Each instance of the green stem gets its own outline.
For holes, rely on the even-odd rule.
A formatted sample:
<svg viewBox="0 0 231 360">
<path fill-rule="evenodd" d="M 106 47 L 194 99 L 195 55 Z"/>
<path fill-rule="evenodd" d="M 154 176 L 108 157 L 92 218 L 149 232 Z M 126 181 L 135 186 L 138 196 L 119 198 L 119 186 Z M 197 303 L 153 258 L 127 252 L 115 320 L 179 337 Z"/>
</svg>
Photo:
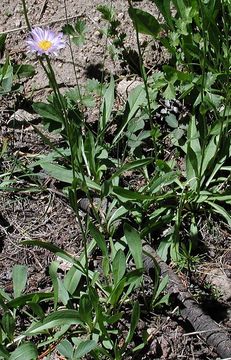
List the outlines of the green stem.
<svg viewBox="0 0 231 360">
<path fill-rule="evenodd" d="M 148 112 L 149 118 L 150 128 L 152 132 L 153 134 L 154 132 L 154 126 L 152 116 L 151 103 L 149 94 L 148 83 L 147 73 L 146 72 L 143 60 L 143 57 L 141 49 L 139 36 L 138 27 L 136 21 L 134 21 L 135 30 L 136 34 L 136 39 L 138 52 L 139 60 L 139 64 L 140 70 L 144 85 L 146 96 L 148 108 Z M 156 141 L 153 139 L 154 148 L 155 158 L 156 160 L 157 154 Z M 133 8 L 133 6 L 131 0 L 128 0 L 128 3 L 131 8 Z"/>
<path fill-rule="evenodd" d="M 75 78 L 76 84 L 78 90 L 81 106 L 83 109 L 83 101 L 81 92 L 78 79 L 77 74 L 75 63 L 73 51 L 72 45 L 70 37 L 70 36 L 69 32 L 67 35 L 68 37 L 70 50 L 71 58 L 73 66 Z M 68 18 L 67 7 L 66 0 L 64 0 L 64 5 L 65 15 L 67 26 L 69 23 Z"/>
<path fill-rule="evenodd" d="M 108 44 L 108 36 L 109 24 L 107 24 L 106 37 L 104 48 L 105 49 L 103 58 L 102 69 L 103 69 L 101 74 L 100 85 L 100 91 L 99 98 L 100 96 L 99 103 L 99 118 L 100 120 L 101 113 L 101 109 L 103 101 L 103 83 L 105 72 L 106 53 L 106 51 Z M 101 130 L 100 127 L 100 121 L 98 121 L 97 134 L 96 143 L 102 144 L 103 140 L 103 136 L 106 130 L 105 128 Z M 110 0 L 110 13 L 112 9 L 112 0 Z M 102 143 L 101 141 L 102 138 Z"/>
<path fill-rule="evenodd" d="M 200 7 L 201 13 L 202 24 L 203 42 L 203 57 L 201 65 L 202 73 L 201 95 L 201 104 L 203 104 L 204 100 L 205 79 L 205 73 L 206 75 L 205 68 L 206 61 L 207 45 L 207 39 L 205 26 L 204 11 L 202 2 L 199 0 Z M 207 126 L 205 116 L 205 114 L 202 114 L 202 122 L 203 129 L 201 143 L 201 159 L 198 177 L 197 192 L 199 194 L 201 187 L 202 177 L 203 159 L 204 161 L 205 152 L 207 137 Z"/>
<path fill-rule="evenodd" d="M 25 18 L 26 24 L 29 30 L 30 32 L 32 28 L 31 26 L 30 23 L 28 16 L 28 13 L 26 4 L 26 0 L 22 0 L 23 9 L 23 13 Z"/>
</svg>

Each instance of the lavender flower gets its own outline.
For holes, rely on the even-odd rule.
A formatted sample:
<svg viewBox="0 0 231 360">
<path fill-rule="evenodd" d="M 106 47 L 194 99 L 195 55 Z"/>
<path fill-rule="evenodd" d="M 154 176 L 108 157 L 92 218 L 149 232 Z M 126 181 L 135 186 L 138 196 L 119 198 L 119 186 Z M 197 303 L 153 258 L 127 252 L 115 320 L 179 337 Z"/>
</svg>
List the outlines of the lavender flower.
<svg viewBox="0 0 231 360">
<path fill-rule="evenodd" d="M 65 41 L 61 38 L 63 38 L 63 34 L 61 33 L 56 33 L 48 28 L 44 29 L 39 27 L 35 27 L 31 32 L 30 35 L 26 41 L 28 46 L 28 50 L 31 52 L 35 52 L 39 55 L 53 55 L 57 56 L 57 51 L 65 47 Z"/>
</svg>

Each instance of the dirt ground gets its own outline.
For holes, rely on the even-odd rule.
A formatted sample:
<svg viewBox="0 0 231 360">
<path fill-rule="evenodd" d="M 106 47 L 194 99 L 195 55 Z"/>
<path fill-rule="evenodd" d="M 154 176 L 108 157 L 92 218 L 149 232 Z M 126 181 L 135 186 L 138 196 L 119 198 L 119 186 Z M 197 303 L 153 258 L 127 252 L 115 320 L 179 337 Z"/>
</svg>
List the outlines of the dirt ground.
<svg viewBox="0 0 231 360">
<path fill-rule="evenodd" d="M 27 290 L 50 289 L 51 285 L 47 276 L 48 263 L 54 258 L 47 251 L 36 248 L 26 248 L 20 245 L 20 241 L 33 239 L 50 241 L 64 248 L 74 255 L 78 255 L 82 247 L 80 233 L 74 216 L 66 198 L 58 188 L 58 184 L 42 172 L 36 181 L 31 173 L 20 181 L 19 188 L 28 187 L 34 190 L 26 192 L 0 192 L 0 286 L 8 292 L 12 291 L 11 278 L 11 269 L 14 264 L 27 264 L 29 269 L 29 281 Z M 28 14 L 32 25 L 49 25 L 60 31 L 66 20 L 72 24 L 79 17 L 85 20 L 87 26 L 86 43 L 80 47 L 72 46 L 75 66 L 79 83 L 84 84 L 87 78 L 101 78 L 104 61 L 107 77 L 111 74 L 116 75 L 118 83 L 131 78 L 140 80 L 137 75 L 129 73 L 128 69 L 123 67 L 120 61 L 112 61 L 109 56 L 105 56 L 106 42 L 99 31 L 105 24 L 96 8 L 100 4 L 110 4 L 109 0 L 29 0 L 28 5 Z M 217 354 L 203 342 L 198 334 L 186 335 L 194 330 L 187 326 L 172 312 L 164 314 L 152 314 L 150 319 L 146 319 L 146 325 L 150 332 L 155 334 L 150 346 L 141 359 L 184 359 L 207 360 L 218 359 Z M 48 83 L 39 64 L 36 64 L 34 57 L 26 53 L 25 40 L 27 33 L 23 16 L 21 2 L 10 0 L 2 0 L 0 6 L 0 32 L 8 33 L 6 50 L 14 61 L 36 65 L 36 76 L 24 84 L 24 95 L 29 99 L 38 100 L 44 100 L 49 92 Z M 19 123 L 15 129 L 9 120 L 12 114 L 23 106 L 23 102 L 15 103 L 14 98 L 6 99 L 0 99 L 0 135 L 11 137 L 10 156 L 17 164 L 18 155 L 24 157 L 48 151 L 47 147 L 30 126 Z M 212 263 L 216 269 L 219 262 L 220 277 L 231 265 L 230 244 L 230 233 L 222 231 L 213 238 L 209 233 L 210 263 L 203 264 L 202 273 L 210 272 Z M 72 56 L 68 45 L 53 64 L 59 81 L 63 88 L 75 86 L 76 82 Z M 136 42 L 131 22 L 127 15 L 127 0 L 113 0 L 112 3 L 121 22 L 122 29 L 127 35 L 126 44 L 131 49 L 136 49 Z M 146 60 L 152 64 L 154 71 L 166 58 L 166 54 L 162 49 L 150 47 Z M 222 299 L 222 304 L 229 308 L 231 297 L 229 285 L 231 289 L 230 277 L 226 274 L 226 295 Z M 155 7 L 151 5 L 149 1 L 140 1 L 136 3 L 158 16 Z M 230 314 L 227 310 L 224 317 L 216 319 L 230 329 L 231 325 Z M 224 240 L 221 248 L 217 250 L 216 237 L 221 235 Z M 5 172 L 9 164 L 6 162 L 0 165 Z M 90 115 L 94 118 L 94 114 L 98 113 L 98 109 L 93 109 Z M 211 304 L 211 313 L 215 310 Z"/>
</svg>

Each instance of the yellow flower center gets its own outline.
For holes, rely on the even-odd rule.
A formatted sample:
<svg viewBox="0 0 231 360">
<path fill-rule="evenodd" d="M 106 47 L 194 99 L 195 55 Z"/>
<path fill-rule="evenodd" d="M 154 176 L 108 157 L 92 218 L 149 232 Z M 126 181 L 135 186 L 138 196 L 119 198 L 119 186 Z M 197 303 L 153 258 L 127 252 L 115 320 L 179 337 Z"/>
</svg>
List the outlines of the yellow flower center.
<svg viewBox="0 0 231 360">
<path fill-rule="evenodd" d="M 51 48 L 52 44 L 52 42 L 48 40 L 41 40 L 38 44 L 38 45 L 40 48 L 41 49 L 44 51 L 46 51 Z"/>
</svg>

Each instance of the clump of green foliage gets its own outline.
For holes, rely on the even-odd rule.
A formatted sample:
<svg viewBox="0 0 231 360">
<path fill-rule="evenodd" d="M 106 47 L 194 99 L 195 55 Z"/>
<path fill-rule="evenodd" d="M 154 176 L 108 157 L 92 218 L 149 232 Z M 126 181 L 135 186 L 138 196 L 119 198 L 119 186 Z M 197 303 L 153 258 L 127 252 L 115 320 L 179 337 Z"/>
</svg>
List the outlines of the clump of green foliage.
<svg viewBox="0 0 231 360">
<path fill-rule="evenodd" d="M 221 0 L 195 1 L 179 0 L 152 0 L 149 5 L 157 6 L 162 15 L 162 22 L 129 1 L 128 13 L 133 23 L 137 39 L 137 51 L 143 83 L 132 90 L 122 108 L 115 110 L 116 88 L 113 76 L 105 85 L 93 80 L 81 88 L 77 86 L 61 95 L 52 67 L 52 62 L 47 56 L 40 58 L 54 93 L 44 102 L 34 103 L 33 108 L 43 119 L 48 130 L 59 132 L 63 137 L 62 145 L 54 147 L 49 155 L 42 155 L 30 164 L 31 171 L 39 166 L 51 176 L 65 184 L 64 190 L 77 217 L 83 238 L 83 253 L 77 258 L 50 243 L 39 241 L 25 241 L 24 244 L 46 248 L 70 265 L 66 274 L 59 275 L 60 262 L 56 260 L 50 264 L 49 271 L 53 286 L 52 292 L 24 293 L 28 276 L 25 266 L 14 266 L 12 277 L 14 292 L 12 296 L 0 289 L 1 320 L 0 325 L 0 359 L 36 359 L 43 349 L 51 344 L 57 344 L 57 351 L 68 359 L 78 359 L 90 354 L 93 359 L 123 359 L 128 355 L 137 353 L 148 343 L 147 331 L 143 331 L 139 344 L 133 342 L 139 320 L 142 314 L 137 295 L 144 282 L 144 264 L 143 241 L 149 241 L 158 234 L 158 252 L 164 260 L 170 258 L 184 268 L 190 267 L 197 260 L 193 256 L 200 234 L 197 220 L 210 214 L 231 224 L 230 209 L 231 197 L 229 181 L 231 168 L 229 164 L 231 152 L 230 134 L 230 3 Z M 139 33 L 146 34 L 153 41 L 157 41 L 168 50 L 170 57 L 169 63 L 164 65 L 161 71 L 147 75 L 145 64 L 145 54 L 141 53 Z M 104 36 L 113 37 L 113 46 L 123 49 L 124 35 L 120 36 L 119 27 L 115 11 L 102 5 L 99 9 L 108 25 L 103 31 Z M 144 300 L 148 310 L 168 303 L 168 296 L 163 294 L 168 278 L 160 279 L 158 266 L 155 265 L 152 295 Z M 67 25 L 64 30 L 78 46 L 83 42 L 86 28 L 82 20 L 74 25 Z M 186 116 L 179 116 L 176 111 L 164 111 L 161 124 L 158 115 L 161 103 L 168 104 L 177 100 L 187 108 Z M 97 126 L 88 123 L 85 119 L 86 107 L 94 106 L 96 97 L 100 97 L 101 104 Z M 88 203 L 84 225 L 80 215 L 79 193 Z M 90 267 L 89 258 L 96 250 L 100 252 L 101 260 L 96 268 Z M 125 175 L 128 171 L 138 179 L 135 184 L 127 183 Z M 119 325 L 127 320 L 129 324 L 126 334 L 120 334 Z M 164 143 L 169 143 L 173 157 L 165 158 Z M 24 329 L 19 328 L 17 320 L 25 316 L 28 322 Z M 40 132 L 45 142 L 49 144 L 49 139 Z M 112 125 L 116 125 L 112 136 L 110 131 Z"/>
</svg>

